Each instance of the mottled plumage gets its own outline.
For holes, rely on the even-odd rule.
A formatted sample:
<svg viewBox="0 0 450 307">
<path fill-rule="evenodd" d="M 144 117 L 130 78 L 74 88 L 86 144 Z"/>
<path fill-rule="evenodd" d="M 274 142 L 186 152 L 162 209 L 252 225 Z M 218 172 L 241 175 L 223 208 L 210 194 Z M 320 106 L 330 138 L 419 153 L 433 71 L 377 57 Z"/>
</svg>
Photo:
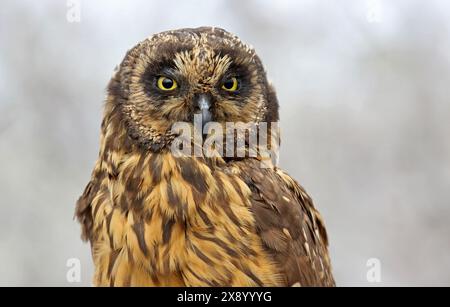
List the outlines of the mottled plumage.
<svg viewBox="0 0 450 307">
<path fill-rule="evenodd" d="M 231 122 L 274 122 L 278 120 L 278 105 L 274 91 L 268 82 L 260 60 L 254 50 L 226 31 L 216 28 L 199 28 L 164 32 L 148 38 L 129 51 L 109 84 L 108 93 L 101 129 L 100 152 L 91 179 L 77 203 L 76 215 L 82 226 L 84 239 L 90 240 L 95 268 L 94 284 L 117 286 L 152 285 L 159 286 L 334 286 L 327 248 L 327 237 L 324 225 L 310 198 L 299 184 L 277 167 L 261 168 L 261 158 L 177 157 L 170 150 L 170 144 L 176 136 L 170 129 L 174 122 L 191 122 L 199 109 L 195 102 L 203 95 L 210 101 L 212 120 L 220 123 Z M 179 87 L 169 92 L 159 90 L 155 85 L 162 74 L 176 81 Z M 233 76 L 238 77 L 240 87 L 232 93 L 221 89 L 220 84 Z"/>
</svg>

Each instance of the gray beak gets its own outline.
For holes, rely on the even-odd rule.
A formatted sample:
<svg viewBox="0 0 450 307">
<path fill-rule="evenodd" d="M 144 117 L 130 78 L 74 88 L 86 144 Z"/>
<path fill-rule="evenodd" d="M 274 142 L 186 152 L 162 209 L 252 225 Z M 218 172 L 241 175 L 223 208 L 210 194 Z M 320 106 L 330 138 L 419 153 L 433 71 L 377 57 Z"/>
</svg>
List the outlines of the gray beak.
<svg viewBox="0 0 450 307">
<path fill-rule="evenodd" d="M 210 110 L 211 106 L 211 100 L 207 95 L 203 94 L 199 96 L 197 102 L 197 106 L 201 113 L 202 117 L 202 127 L 203 127 L 209 122 L 212 120 L 212 114 Z"/>
</svg>

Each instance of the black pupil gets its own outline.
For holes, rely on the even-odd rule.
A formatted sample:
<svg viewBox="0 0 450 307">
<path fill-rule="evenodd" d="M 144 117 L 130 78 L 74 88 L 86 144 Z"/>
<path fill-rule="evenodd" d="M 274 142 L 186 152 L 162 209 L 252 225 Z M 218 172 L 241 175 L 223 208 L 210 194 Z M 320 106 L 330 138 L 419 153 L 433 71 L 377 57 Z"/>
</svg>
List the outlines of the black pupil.
<svg viewBox="0 0 450 307">
<path fill-rule="evenodd" d="M 229 79 L 224 82 L 224 87 L 227 89 L 232 89 L 234 85 L 234 79 Z"/>
<path fill-rule="evenodd" d="M 168 78 L 164 78 L 162 82 L 162 84 L 164 88 L 168 89 L 172 88 L 172 87 L 174 83 L 172 82 L 174 81 Z"/>
</svg>

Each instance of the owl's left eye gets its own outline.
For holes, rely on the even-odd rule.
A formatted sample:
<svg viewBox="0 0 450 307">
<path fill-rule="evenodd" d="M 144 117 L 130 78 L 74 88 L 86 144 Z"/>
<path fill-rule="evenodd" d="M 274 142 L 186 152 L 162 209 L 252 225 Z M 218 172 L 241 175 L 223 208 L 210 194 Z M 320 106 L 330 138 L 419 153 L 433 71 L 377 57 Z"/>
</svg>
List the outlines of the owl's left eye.
<svg viewBox="0 0 450 307">
<path fill-rule="evenodd" d="M 232 77 L 227 79 L 222 83 L 222 89 L 226 91 L 233 92 L 237 91 L 239 86 L 239 83 L 237 78 L 236 77 Z"/>
<path fill-rule="evenodd" d="M 171 91 L 177 88 L 177 85 L 176 81 L 168 77 L 162 76 L 160 76 L 157 80 L 157 87 L 162 90 L 165 91 Z"/>
</svg>

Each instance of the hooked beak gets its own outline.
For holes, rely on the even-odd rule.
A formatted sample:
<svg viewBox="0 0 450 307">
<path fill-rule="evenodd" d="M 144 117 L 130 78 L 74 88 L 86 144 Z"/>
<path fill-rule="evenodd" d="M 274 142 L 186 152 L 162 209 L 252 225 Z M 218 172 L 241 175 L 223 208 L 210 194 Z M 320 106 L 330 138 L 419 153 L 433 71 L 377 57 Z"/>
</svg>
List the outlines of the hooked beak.
<svg viewBox="0 0 450 307">
<path fill-rule="evenodd" d="M 210 109 L 211 107 L 211 99 L 208 95 L 202 94 L 198 96 L 197 101 L 197 106 L 200 111 L 202 118 L 202 128 L 209 122 L 212 120 L 212 114 Z"/>
</svg>

